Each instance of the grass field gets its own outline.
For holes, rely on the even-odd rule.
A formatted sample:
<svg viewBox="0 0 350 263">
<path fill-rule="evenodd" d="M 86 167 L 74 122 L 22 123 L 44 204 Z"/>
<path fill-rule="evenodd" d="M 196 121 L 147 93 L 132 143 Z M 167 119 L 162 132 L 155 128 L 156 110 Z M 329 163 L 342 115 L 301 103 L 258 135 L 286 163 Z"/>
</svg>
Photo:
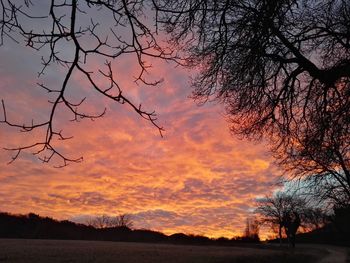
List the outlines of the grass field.
<svg viewBox="0 0 350 263">
<path fill-rule="evenodd" d="M 257 247 L 230 247 L 208 246 L 192 246 L 160 244 L 89 241 L 39 240 L 0 239 L 0 262 L 61 262 L 115 262 L 122 263 L 126 262 L 135 263 L 185 263 L 245 263 L 290 263 L 295 262 L 302 263 L 317 262 L 318 257 L 322 256 L 323 252 L 316 249 L 297 248 L 293 251 L 276 247 L 265 246 Z"/>
</svg>

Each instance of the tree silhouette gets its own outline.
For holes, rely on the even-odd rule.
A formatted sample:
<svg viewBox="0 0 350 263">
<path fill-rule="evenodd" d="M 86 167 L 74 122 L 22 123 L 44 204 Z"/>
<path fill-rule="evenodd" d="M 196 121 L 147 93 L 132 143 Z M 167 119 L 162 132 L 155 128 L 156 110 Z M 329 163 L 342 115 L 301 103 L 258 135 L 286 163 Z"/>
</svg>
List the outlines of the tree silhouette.
<svg viewBox="0 0 350 263">
<path fill-rule="evenodd" d="M 133 223 L 131 215 L 127 214 L 121 214 L 117 216 L 112 218 L 112 226 L 115 227 L 124 227 L 132 229 L 131 228 L 133 227 Z"/>
<path fill-rule="evenodd" d="M 316 185 L 333 182 L 328 188 L 327 194 L 335 198 L 340 193 L 348 203 L 350 199 L 350 27 L 350 2 L 345 0 L 307 1 L 291 0 L 212 1 L 200 0 L 178 1 L 172 0 L 168 1 L 154 0 L 158 5 L 160 21 L 165 23 L 175 45 L 187 52 L 189 65 L 199 67 L 200 73 L 194 81 L 194 98 L 202 102 L 214 97 L 225 105 L 233 132 L 244 137 L 257 138 L 264 136 L 271 140 L 272 149 L 281 164 L 294 176 L 310 176 Z"/>
<path fill-rule="evenodd" d="M 92 226 L 99 229 L 108 228 L 127 228 L 131 229 L 133 227 L 133 223 L 130 215 L 126 214 L 122 214 L 115 216 L 110 216 L 103 214 L 104 215 L 97 216 L 88 220 L 86 225 Z"/>
<path fill-rule="evenodd" d="M 260 240 L 259 235 L 259 221 L 254 217 L 250 218 L 247 218 L 246 221 L 246 225 L 243 236 L 242 238 L 247 241 L 258 241 Z"/>
<path fill-rule="evenodd" d="M 304 200 L 298 197 L 288 195 L 282 192 L 278 192 L 275 196 L 271 197 L 266 197 L 258 200 L 258 206 L 255 212 L 260 215 L 260 219 L 263 224 L 268 224 L 273 228 L 278 226 L 278 235 L 281 245 L 282 241 L 283 234 L 282 230 L 284 229 L 288 239 L 294 247 L 295 243 L 295 235 L 300 225 L 300 216 L 306 209 L 306 204 Z"/>
<path fill-rule="evenodd" d="M 15 152 L 11 161 L 15 161 L 22 151 L 28 150 L 39 157 L 43 162 L 48 162 L 57 157 L 62 160 L 61 167 L 73 162 L 80 162 L 83 158 L 69 158 L 57 148 L 54 141 L 70 139 L 60 129 L 55 121 L 59 110 L 66 109 L 71 113 L 72 121 L 78 121 L 82 119 L 94 119 L 102 117 L 105 113 L 106 109 L 96 114 L 92 114 L 82 111 L 81 107 L 85 100 L 85 97 L 75 103 L 69 94 L 75 89 L 71 84 L 74 73 L 87 81 L 88 85 L 99 94 L 117 103 L 124 104 L 128 106 L 143 118 L 149 120 L 161 133 L 163 129 L 156 122 L 157 118 L 155 112 L 144 110 L 141 105 L 137 105 L 129 98 L 125 89 L 118 81 L 113 71 L 113 65 L 126 55 L 133 56 L 139 67 L 139 73 L 134 81 L 147 85 L 157 85 L 159 80 L 151 82 L 147 80 L 145 75 L 150 65 L 146 62 L 147 58 L 173 59 L 172 52 L 160 46 L 155 38 L 156 28 L 152 29 L 148 26 L 145 17 L 146 1 L 140 0 L 133 1 L 123 0 L 118 1 L 114 0 L 53 0 L 46 3 L 37 3 L 31 0 L 16 1 L 10 0 L 0 0 L 0 44 L 24 43 L 33 50 L 43 52 L 42 65 L 39 76 L 43 75 L 48 68 L 54 64 L 60 65 L 65 72 L 62 81 L 49 87 L 44 83 L 37 84 L 49 93 L 55 95 L 54 100 L 50 100 L 51 106 L 44 121 L 40 122 L 33 121 L 29 123 L 21 124 L 9 119 L 6 109 L 4 100 L 1 101 L 1 108 L 3 115 L 0 122 L 18 128 L 24 132 L 43 130 L 45 134 L 43 139 L 35 143 L 8 149 Z M 92 71 L 90 63 L 95 58 L 106 60 L 97 72 Z M 109 18 L 107 28 L 98 21 Z M 101 84 L 96 78 L 103 77 L 105 84 Z M 68 45 L 69 52 L 64 52 Z"/>
</svg>

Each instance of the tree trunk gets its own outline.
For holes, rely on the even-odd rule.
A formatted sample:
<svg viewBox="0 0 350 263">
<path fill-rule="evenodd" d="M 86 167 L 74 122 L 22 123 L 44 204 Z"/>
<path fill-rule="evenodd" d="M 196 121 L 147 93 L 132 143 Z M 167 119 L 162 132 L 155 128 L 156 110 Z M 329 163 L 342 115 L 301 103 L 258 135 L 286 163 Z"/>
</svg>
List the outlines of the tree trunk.
<svg viewBox="0 0 350 263">
<path fill-rule="evenodd" d="M 282 246 L 282 227 L 280 224 L 279 229 L 279 238 L 280 246 Z"/>
</svg>

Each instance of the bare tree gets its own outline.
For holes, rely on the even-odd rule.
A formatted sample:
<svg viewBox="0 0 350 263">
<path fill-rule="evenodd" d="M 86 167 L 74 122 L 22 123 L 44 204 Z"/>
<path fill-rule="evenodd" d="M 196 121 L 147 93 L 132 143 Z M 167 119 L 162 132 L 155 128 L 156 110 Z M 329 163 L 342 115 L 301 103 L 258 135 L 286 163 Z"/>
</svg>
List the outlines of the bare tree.
<svg viewBox="0 0 350 263">
<path fill-rule="evenodd" d="M 283 234 L 282 230 L 284 229 L 285 233 L 290 241 L 294 244 L 293 240 L 300 224 L 301 223 L 297 224 L 297 220 L 300 220 L 300 216 L 305 209 L 306 205 L 304 200 L 298 197 L 288 195 L 282 192 L 278 192 L 275 196 L 271 197 L 266 197 L 258 200 L 258 206 L 255 212 L 260 215 L 260 219 L 262 224 L 268 224 L 273 228 L 278 227 L 278 235 L 281 245 L 282 243 Z"/>
<path fill-rule="evenodd" d="M 111 218 L 111 227 L 119 227 L 130 228 L 130 230 L 133 226 L 133 223 L 131 215 L 127 214 L 122 214 Z"/>
<path fill-rule="evenodd" d="M 294 137 L 297 142 L 290 151 L 286 157 L 285 149 L 280 149 L 275 152 L 279 162 L 293 178 L 303 178 L 302 183 L 304 188 L 308 189 L 308 193 L 314 197 L 318 198 L 321 202 L 323 200 L 333 205 L 340 206 L 345 206 L 350 204 L 350 153 L 347 139 L 348 135 L 334 136 L 331 138 L 324 138 L 322 143 L 317 138 L 317 136 L 313 137 L 313 134 L 308 134 L 306 138 L 302 140 L 297 136 Z M 347 132 L 341 127 L 332 127 L 332 132 Z M 313 129 L 316 133 L 317 128 Z"/>
<path fill-rule="evenodd" d="M 139 67 L 139 74 L 135 77 L 135 81 L 144 85 L 157 85 L 161 80 L 151 81 L 147 80 L 146 73 L 150 65 L 146 60 L 152 58 L 173 59 L 174 57 L 171 50 L 161 47 L 155 37 L 157 29 L 149 27 L 150 22 L 146 18 L 147 10 L 150 10 L 150 2 L 142 0 L 131 1 L 125 0 L 53 0 L 46 2 L 31 0 L 0 0 L 0 45 L 8 45 L 14 42 L 18 44 L 25 42 L 26 46 L 44 54 L 42 58 L 42 68 L 39 72 L 40 78 L 51 65 L 60 65 L 65 72 L 61 82 L 48 87 L 44 82 L 37 83 L 41 88 L 49 93 L 51 106 L 46 114 L 47 118 L 41 122 L 33 121 L 23 124 L 9 119 L 6 109 L 4 100 L 1 101 L 2 116 L 0 122 L 19 129 L 24 132 L 43 130 L 45 134 L 41 141 L 8 149 L 14 152 L 12 161 L 16 160 L 23 151 L 28 150 L 39 157 L 43 162 L 48 162 L 55 158 L 61 159 L 62 163 L 58 166 L 64 166 L 72 162 L 80 162 L 83 158 L 69 158 L 57 148 L 55 141 L 66 140 L 72 137 L 65 136 L 55 121 L 58 112 L 64 108 L 70 112 L 72 121 L 78 121 L 82 119 L 94 119 L 102 117 L 105 113 L 105 109 L 98 113 L 90 113 L 82 111 L 81 108 L 86 98 L 82 98 L 76 103 L 69 95 L 74 89 L 72 78 L 75 73 L 85 79 L 92 90 L 114 102 L 127 105 L 143 118 L 149 120 L 161 133 L 163 129 L 156 122 L 157 118 L 154 111 L 145 111 L 141 105 L 135 104 L 128 96 L 125 88 L 118 81 L 112 67 L 124 56 L 133 56 Z M 102 59 L 106 62 L 94 73 L 89 63 L 94 59 Z M 105 78 L 105 85 L 96 80 L 100 77 Z M 108 19 L 107 25 L 103 24 L 103 18 Z"/>
<path fill-rule="evenodd" d="M 99 229 L 106 228 L 127 228 L 131 229 L 133 226 L 132 217 L 128 214 L 122 214 L 115 216 L 111 216 L 104 214 L 103 215 L 97 216 L 89 219 L 87 222 L 88 225 Z"/>
<path fill-rule="evenodd" d="M 248 217 L 246 221 L 246 227 L 244 233 L 243 238 L 253 241 L 259 241 L 259 221 L 254 217 Z"/>
<path fill-rule="evenodd" d="M 272 148 L 281 164 L 294 176 L 311 176 L 317 185 L 322 185 L 322 179 L 334 183 L 327 193 L 335 199 L 340 189 L 348 202 L 350 197 L 350 29 L 350 1 L 338 0 L 314 1 L 285 0 L 211 1 L 204 0 L 170 1 L 154 0 L 158 7 L 160 21 L 165 24 L 167 31 L 171 34 L 174 45 L 183 49 L 188 54 L 187 61 L 190 66 L 198 66 L 201 72 L 193 82 L 195 99 L 204 102 L 213 97 L 225 105 L 233 132 L 244 137 L 257 138 L 264 136 L 271 140 Z"/>
<path fill-rule="evenodd" d="M 110 227 L 110 225 L 111 217 L 107 215 L 104 214 L 104 215 L 97 216 L 93 218 L 88 219 L 87 221 L 87 225 L 91 226 L 98 229 L 106 228 Z"/>
</svg>

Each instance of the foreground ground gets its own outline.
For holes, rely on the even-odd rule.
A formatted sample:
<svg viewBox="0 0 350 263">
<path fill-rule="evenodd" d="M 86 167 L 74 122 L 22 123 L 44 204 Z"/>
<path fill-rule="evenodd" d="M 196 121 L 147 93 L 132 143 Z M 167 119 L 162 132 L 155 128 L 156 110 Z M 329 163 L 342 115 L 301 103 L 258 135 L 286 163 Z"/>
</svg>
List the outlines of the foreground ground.
<svg viewBox="0 0 350 263">
<path fill-rule="evenodd" d="M 268 263 L 278 262 L 289 263 L 296 262 L 300 263 L 323 262 L 334 262 L 329 260 L 334 253 L 341 253 L 334 256 L 343 257 L 339 263 L 346 263 L 346 251 L 341 251 L 320 246 L 302 246 L 292 251 L 285 248 L 282 249 L 274 246 L 244 247 L 196 246 L 157 244 L 113 242 L 89 241 L 38 240 L 0 239 L 0 262 L 89 262 L 148 263 L 152 262 L 163 263 L 183 263 L 185 262 L 196 263 Z"/>
<path fill-rule="evenodd" d="M 350 263 L 350 248 L 339 247 L 333 246 L 319 246 L 317 247 L 322 248 L 328 253 L 323 257 L 322 257 L 319 263 Z"/>
</svg>

